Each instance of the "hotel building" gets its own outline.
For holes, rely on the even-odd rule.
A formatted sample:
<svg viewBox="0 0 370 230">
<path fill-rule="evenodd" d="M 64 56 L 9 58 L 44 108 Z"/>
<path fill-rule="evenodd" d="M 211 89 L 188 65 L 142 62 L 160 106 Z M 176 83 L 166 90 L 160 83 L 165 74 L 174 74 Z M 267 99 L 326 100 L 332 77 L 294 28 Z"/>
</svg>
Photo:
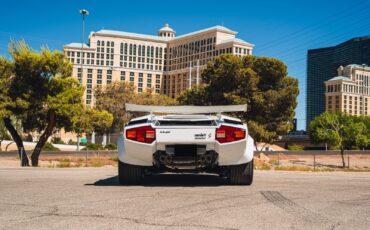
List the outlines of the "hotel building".
<svg viewBox="0 0 370 230">
<path fill-rule="evenodd" d="M 207 63 L 220 54 L 228 53 L 239 56 L 251 55 L 254 45 L 235 37 L 238 33 L 222 26 L 216 26 L 186 34 L 176 37 L 176 32 L 167 24 L 155 35 L 148 35 L 108 30 L 102 30 L 90 33 L 88 44 L 72 43 L 64 46 L 64 50 L 70 62 L 74 64 L 73 74 L 86 88 L 84 96 L 86 104 L 90 105 L 94 104 L 94 87 L 110 84 L 114 81 L 125 81 L 134 85 L 138 93 L 150 89 L 155 93 L 161 93 L 173 97 L 178 96 L 182 91 L 199 84 L 201 71 L 206 67 Z"/>
<path fill-rule="evenodd" d="M 334 77 L 327 81 L 325 81 L 325 90 L 326 88 L 325 96 L 325 107 L 326 111 L 333 112 L 339 111 L 347 113 L 351 115 L 370 115 L 370 109 L 369 105 L 370 101 L 370 67 L 363 65 L 356 65 L 352 64 L 345 67 L 341 66 L 338 69 L 338 76 Z"/>
<path fill-rule="evenodd" d="M 364 63 L 370 66 L 370 36 L 364 36 L 351 39 L 335 46 L 328 47 L 308 50 L 307 57 L 307 79 L 306 116 L 306 128 L 308 129 L 311 120 L 325 111 L 325 86 L 323 82 L 337 75 L 337 70 L 339 66 L 346 66 L 355 63 L 362 65 Z"/>
</svg>

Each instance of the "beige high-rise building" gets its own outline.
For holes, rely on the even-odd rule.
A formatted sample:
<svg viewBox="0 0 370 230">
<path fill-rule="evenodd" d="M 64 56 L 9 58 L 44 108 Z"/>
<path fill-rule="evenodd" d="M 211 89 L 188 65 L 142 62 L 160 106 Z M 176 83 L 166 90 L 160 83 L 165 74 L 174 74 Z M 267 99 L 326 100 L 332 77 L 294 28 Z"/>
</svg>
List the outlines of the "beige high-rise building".
<svg viewBox="0 0 370 230">
<path fill-rule="evenodd" d="M 220 54 L 228 53 L 239 56 L 251 55 L 254 45 L 235 37 L 238 33 L 222 26 L 212 27 L 179 36 L 176 36 L 176 32 L 167 24 L 155 35 L 146 35 L 126 32 L 107 30 L 102 30 L 90 33 L 88 44 L 74 43 L 63 46 L 70 62 L 74 64 L 73 74 L 86 88 L 85 94 L 86 104 L 90 105 L 94 103 L 93 88 L 110 84 L 114 81 L 128 81 L 136 87 L 137 92 L 143 92 L 149 88 L 156 93 L 162 93 L 175 98 L 183 91 L 200 83 L 200 75 L 207 63 Z M 82 60 L 82 49 L 84 58 Z"/>
<path fill-rule="evenodd" d="M 325 82 L 326 91 L 325 93 L 326 107 L 326 111 L 334 112 L 336 111 L 345 112 L 352 115 L 370 115 L 369 101 L 370 103 L 370 67 L 363 65 L 352 64 L 345 67 L 341 66 L 338 69 L 338 76 L 335 77 Z"/>
</svg>

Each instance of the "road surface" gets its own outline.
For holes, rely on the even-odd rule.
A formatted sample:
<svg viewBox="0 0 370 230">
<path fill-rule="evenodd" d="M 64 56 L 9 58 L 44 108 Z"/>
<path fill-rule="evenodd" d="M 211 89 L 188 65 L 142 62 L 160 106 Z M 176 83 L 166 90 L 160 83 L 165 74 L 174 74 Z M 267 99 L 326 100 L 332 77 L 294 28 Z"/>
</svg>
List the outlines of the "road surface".
<svg viewBox="0 0 370 230">
<path fill-rule="evenodd" d="M 212 175 L 191 175 L 187 174 L 175 175 L 168 174 L 149 177 L 142 186 L 118 186 L 115 168 L 70 168 L 66 169 L 30 168 L 0 168 L 0 229 L 270 229 L 370 229 L 370 173 L 329 172 L 325 173 L 255 171 L 255 180 L 251 187 L 227 185 L 223 179 Z"/>
</svg>

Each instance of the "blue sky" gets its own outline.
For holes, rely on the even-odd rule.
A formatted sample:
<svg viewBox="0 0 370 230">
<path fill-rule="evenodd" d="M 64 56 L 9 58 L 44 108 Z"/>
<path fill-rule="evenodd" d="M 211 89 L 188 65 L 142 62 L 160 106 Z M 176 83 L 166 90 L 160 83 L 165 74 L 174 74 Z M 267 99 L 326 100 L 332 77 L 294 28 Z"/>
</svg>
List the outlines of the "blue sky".
<svg viewBox="0 0 370 230">
<path fill-rule="evenodd" d="M 331 46 L 357 36 L 370 35 L 370 0 L 342 0 L 330 1 L 320 0 L 293 1 L 283 0 L 277 1 L 267 0 L 263 1 L 231 0 L 227 1 L 207 0 L 184 0 L 171 1 L 165 0 L 145 1 L 75 0 L 51 1 L 1 0 L 0 17 L 0 54 L 6 54 L 7 44 L 10 38 L 17 39 L 25 39 L 32 47 L 37 49 L 42 45 L 46 45 L 52 49 L 62 49 L 64 44 L 81 41 L 81 17 L 78 13 L 79 9 L 86 8 L 91 12 L 86 21 L 86 39 L 90 31 L 96 31 L 100 29 L 109 29 L 148 34 L 156 34 L 157 30 L 162 27 L 164 23 L 169 23 L 176 31 L 178 35 L 216 25 L 223 25 L 239 32 L 237 36 L 256 45 L 254 54 L 260 56 L 269 56 L 279 58 L 288 65 L 289 74 L 299 79 L 300 83 L 300 95 L 298 99 L 299 104 L 296 113 L 298 121 L 298 128 L 304 128 L 305 124 L 306 76 L 306 59 L 307 49 Z"/>
</svg>

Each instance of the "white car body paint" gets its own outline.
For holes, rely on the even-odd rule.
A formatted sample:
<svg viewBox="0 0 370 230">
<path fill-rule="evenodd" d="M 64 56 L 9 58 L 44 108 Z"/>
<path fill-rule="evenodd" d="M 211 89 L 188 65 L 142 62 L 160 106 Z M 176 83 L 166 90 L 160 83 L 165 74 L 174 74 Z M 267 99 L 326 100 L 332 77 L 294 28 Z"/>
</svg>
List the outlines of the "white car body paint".
<svg viewBox="0 0 370 230">
<path fill-rule="evenodd" d="M 207 115 L 196 115 L 192 116 L 179 114 L 181 115 L 163 116 L 150 115 L 132 119 L 131 122 L 143 121 L 143 123 L 129 125 L 130 123 L 126 126 L 118 141 L 118 155 L 120 161 L 128 164 L 140 166 L 153 166 L 153 154 L 159 150 L 165 151 L 167 145 L 177 144 L 181 145 L 185 144 L 206 145 L 206 151 L 213 150 L 218 153 L 218 166 L 224 166 L 244 164 L 253 161 L 254 142 L 252 137 L 248 135 L 248 130 L 246 124 L 242 124 L 239 119 L 234 118 L 222 115 L 215 116 Z M 246 136 L 244 139 L 228 143 L 220 143 L 215 139 L 216 131 L 222 125 L 229 126 L 238 128 L 242 128 L 246 130 Z M 149 144 L 130 140 L 125 137 L 127 130 L 148 125 L 155 129 L 156 138 L 154 142 Z M 162 126 L 159 121 L 171 121 L 171 119 L 175 119 L 188 122 L 188 126 Z M 214 121 L 214 125 L 210 126 L 206 126 L 192 125 L 192 122 L 202 121 L 200 120 Z"/>
</svg>

